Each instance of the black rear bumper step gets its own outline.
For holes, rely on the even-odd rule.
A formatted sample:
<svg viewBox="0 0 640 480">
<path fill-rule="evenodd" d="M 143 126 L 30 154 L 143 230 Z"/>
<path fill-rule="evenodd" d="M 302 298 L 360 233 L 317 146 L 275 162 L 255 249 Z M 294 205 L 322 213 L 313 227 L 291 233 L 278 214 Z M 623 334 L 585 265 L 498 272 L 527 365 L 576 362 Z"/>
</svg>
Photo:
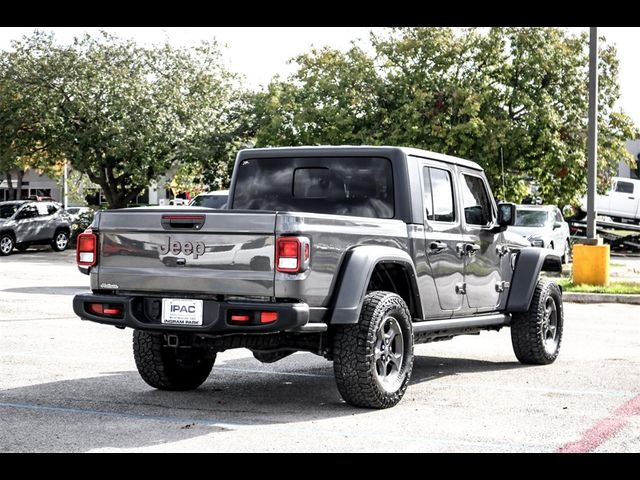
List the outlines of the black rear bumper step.
<svg viewBox="0 0 640 480">
<path fill-rule="evenodd" d="M 239 302 L 221 302 L 210 300 L 203 300 L 203 326 L 189 326 L 162 324 L 159 315 L 150 314 L 144 302 L 153 301 L 161 301 L 162 297 L 151 296 L 147 297 L 108 295 L 101 295 L 89 293 L 75 295 L 73 302 L 74 311 L 81 319 L 123 328 L 127 327 L 135 329 L 162 332 L 186 332 L 209 335 L 220 335 L 236 333 L 269 333 L 295 330 L 300 329 L 304 331 L 309 319 L 309 308 L 307 304 L 301 303 L 267 303 Z M 245 325 L 229 324 L 229 310 L 259 314 L 260 311 L 276 312 L 278 316 L 277 320 L 271 323 L 257 324 L 253 321 Z M 98 315 L 89 311 L 90 303 L 107 304 L 121 309 L 123 314 L 116 316 Z"/>
</svg>

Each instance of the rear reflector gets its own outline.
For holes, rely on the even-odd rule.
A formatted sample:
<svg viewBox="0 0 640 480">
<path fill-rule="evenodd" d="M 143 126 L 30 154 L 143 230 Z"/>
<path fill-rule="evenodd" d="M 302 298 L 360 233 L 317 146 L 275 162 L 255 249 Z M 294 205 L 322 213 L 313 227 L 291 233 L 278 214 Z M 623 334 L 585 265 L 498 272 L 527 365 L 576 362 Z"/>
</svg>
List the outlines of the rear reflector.
<svg viewBox="0 0 640 480">
<path fill-rule="evenodd" d="M 276 312 L 261 312 L 260 317 L 260 322 L 264 324 L 265 323 L 272 323 L 278 320 L 278 313 Z"/>
<path fill-rule="evenodd" d="M 236 322 L 247 322 L 251 319 L 249 315 L 231 315 L 230 318 L 231 321 Z"/>
<path fill-rule="evenodd" d="M 122 316 L 122 308 L 116 306 L 97 303 L 89 303 L 89 311 L 94 314 L 98 315 L 115 316 Z"/>
</svg>

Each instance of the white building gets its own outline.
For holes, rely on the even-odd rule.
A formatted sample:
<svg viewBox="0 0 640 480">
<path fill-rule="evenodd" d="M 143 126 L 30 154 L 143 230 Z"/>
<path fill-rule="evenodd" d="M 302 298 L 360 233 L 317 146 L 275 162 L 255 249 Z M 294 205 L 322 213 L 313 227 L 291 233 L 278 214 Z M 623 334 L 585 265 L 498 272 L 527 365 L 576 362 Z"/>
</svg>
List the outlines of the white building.
<svg viewBox="0 0 640 480">
<path fill-rule="evenodd" d="M 618 177 L 632 178 L 636 179 L 640 178 L 640 139 L 636 140 L 630 140 L 626 141 L 626 146 L 628 150 L 633 156 L 635 160 L 635 168 L 631 167 L 625 162 L 620 162 L 618 170 Z"/>
<path fill-rule="evenodd" d="M 62 202 L 63 196 L 62 188 L 58 183 L 47 176 L 40 174 L 35 170 L 30 169 L 26 171 L 22 179 L 21 196 L 24 199 L 32 195 L 52 197 L 56 201 Z M 11 192 L 5 176 L 0 183 L 0 201 L 9 200 Z M 16 188 L 18 179 L 17 172 L 13 171 L 11 174 L 11 188 Z"/>
</svg>

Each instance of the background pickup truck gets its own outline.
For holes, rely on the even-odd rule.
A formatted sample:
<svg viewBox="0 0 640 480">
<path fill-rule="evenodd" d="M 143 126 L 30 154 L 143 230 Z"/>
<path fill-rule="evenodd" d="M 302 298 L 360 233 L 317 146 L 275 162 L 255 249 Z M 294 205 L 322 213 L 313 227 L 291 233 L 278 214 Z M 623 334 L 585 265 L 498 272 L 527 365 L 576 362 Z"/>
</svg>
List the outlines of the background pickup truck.
<svg viewBox="0 0 640 480">
<path fill-rule="evenodd" d="M 514 222 L 515 204 L 496 204 L 480 166 L 472 162 L 427 151 L 389 147 L 306 147 L 244 150 L 238 154 L 232 179 L 227 210 L 139 208 L 100 212 L 89 230 L 78 238 L 77 261 L 81 270 L 90 275 L 92 293 L 76 295 L 73 309 L 82 319 L 134 329 L 133 350 L 139 373 L 148 384 L 158 389 L 183 390 L 198 388 L 209 376 L 217 353 L 232 348 L 249 348 L 261 362 L 274 362 L 296 351 L 309 351 L 333 360 L 338 389 L 348 404 L 378 409 L 393 406 L 403 397 L 413 367 L 413 345 L 510 326 L 516 356 L 523 363 L 549 364 L 557 357 L 562 336 L 563 314 L 561 292 L 555 284 L 538 278 L 540 270 L 561 270 L 560 257 L 548 250 L 528 247 L 529 242 L 506 229 Z"/>
<path fill-rule="evenodd" d="M 609 216 L 615 222 L 620 222 L 624 219 L 640 225 L 640 180 L 620 177 L 614 177 L 612 180 L 612 188 L 603 195 L 597 194 L 595 201 L 595 208 L 598 215 Z M 586 216 L 587 208 L 587 199 L 584 195 L 581 202 L 581 218 Z"/>
</svg>

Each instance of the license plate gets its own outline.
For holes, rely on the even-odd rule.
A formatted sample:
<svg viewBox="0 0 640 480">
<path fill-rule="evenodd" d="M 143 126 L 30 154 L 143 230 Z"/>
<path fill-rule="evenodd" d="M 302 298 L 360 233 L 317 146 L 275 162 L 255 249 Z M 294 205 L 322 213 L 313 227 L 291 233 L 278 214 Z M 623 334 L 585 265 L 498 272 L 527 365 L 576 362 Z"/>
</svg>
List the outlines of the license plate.
<svg viewBox="0 0 640 480">
<path fill-rule="evenodd" d="M 203 300 L 173 299 L 163 299 L 161 322 L 164 324 L 194 326 L 201 326 L 203 323 Z"/>
</svg>

